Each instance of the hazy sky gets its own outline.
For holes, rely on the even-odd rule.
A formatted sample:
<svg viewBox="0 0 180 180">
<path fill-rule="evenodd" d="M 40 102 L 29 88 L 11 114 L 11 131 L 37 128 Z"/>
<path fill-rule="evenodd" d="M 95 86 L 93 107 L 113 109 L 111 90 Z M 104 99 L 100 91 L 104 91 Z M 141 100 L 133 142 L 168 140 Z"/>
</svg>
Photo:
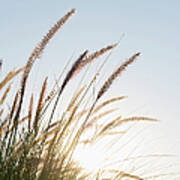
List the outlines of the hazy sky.
<svg viewBox="0 0 180 180">
<path fill-rule="evenodd" d="M 141 56 L 137 62 L 131 66 L 119 81 L 114 84 L 112 92 L 118 95 L 127 95 L 128 99 L 124 102 L 122 110 L 126 113 L 146 114 L 151 117 L 158 118 L 161 122 L 158 137 L 164 137 L 166 148 L 173 152 L 180 153 L 180 54 L 180 1 L 176 0 L 153 0 L 149 1 L 141 0 L 134 1 L 126 0 L 97 1 L 93 0 L 89 1 L 76 1 L 56 0 L 52 1 L 38 0 L 20 0 L 12 1 L 8 0 L 4 1 L 0 0 L 0 58 L 4 59 L 3 69 L 1 75 L 13 68 L 23 65 L 36 44 L 53 24 L 68 11 L 73 8 L 77 9 L 76 13 L 50 43 L 45 52 L 42 58 L 39 62 L 39 70 L 36 76 L 40 80 L 47 74 L 53 76 L 55 71 L 60 71 L 68 59 L 74 52 L 77 55 L 86 49 L 93 51 L 112 43 L 117 42 L 124 32 L 125 35 L 121 42 L 120 46 L 114 51 L 108 65 L 107 73 L 111 72 L 121 63 L 124 58 L 127 58 L 136 52 L 142 52 Z"/>
</svg>

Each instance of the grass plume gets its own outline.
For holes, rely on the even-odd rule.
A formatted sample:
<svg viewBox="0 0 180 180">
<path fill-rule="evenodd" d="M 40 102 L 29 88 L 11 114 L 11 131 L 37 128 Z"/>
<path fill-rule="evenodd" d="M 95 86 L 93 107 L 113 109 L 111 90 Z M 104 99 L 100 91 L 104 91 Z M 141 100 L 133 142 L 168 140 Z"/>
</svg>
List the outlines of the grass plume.
<svg viewBox="0 0 180 180">
<path fill-rule="evenodd" d="M 100 100 L 101 95 L 102 97 L 103 95 L 110 87 L 116 78 L 121 75 L 122 72 L 125 71 L 127 66 L 133 63 L 140 54 L 141 53 L 137 53 L 135 54 L 121 65 L 110 77 L 106 80 L 104 84 L 101 88 L 99 92 L 98 93 L 96 102 L 99 98 Z"/>
</svg>

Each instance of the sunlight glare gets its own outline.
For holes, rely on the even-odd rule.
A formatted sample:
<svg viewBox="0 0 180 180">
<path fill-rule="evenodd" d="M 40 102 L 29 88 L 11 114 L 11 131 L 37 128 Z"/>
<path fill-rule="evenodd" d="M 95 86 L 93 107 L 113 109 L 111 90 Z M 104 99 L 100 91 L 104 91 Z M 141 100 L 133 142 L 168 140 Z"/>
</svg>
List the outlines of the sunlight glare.
<svg viewBox="0 0 180 180">
<path fill-rule="evenodd" d="M 97 172 L 102 166 L 103 168 L 103 164 L 105 157 L 105 152 L 103 152 L 103 149 L 96 145 L 89 145 L 87 146 L 89 147 L 85 146 L 78 147 L 74 155 L 74 159 L 86 170 L 92 172 Z"/>
</svg>

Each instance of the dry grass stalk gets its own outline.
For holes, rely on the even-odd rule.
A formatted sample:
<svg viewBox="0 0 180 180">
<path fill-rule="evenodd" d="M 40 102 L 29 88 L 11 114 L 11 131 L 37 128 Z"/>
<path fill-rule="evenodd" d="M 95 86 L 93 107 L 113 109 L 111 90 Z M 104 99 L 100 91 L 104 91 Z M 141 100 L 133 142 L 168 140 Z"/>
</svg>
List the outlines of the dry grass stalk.
<svg viewBox="0 0 180 180">
<path fill-rule="evenodd" d="M 67 21 L 75 12 L 75 9 L 73 9 L 70 11 L 64 16 L 59 20 L 57 22 L 49 31 L 44 37 L 37 47 L 35 48 L 38 49 L 38 53 L 37 54 L 35 53 L 37 58 L 38 57 L 42 54 L 42 53 L 46 46 L 50 40 L 54 35 Z M 36 50 L 35 51 L 36 53 Z"/>
<path fill-rule="evenodd" d="M 7 131 L 7 128 L 8 124 L 7 126 L 8 121 L 8 117 L 6 118 L 5 119 L 2 123 L 1 121 L 0 128 L 0 135 L 1 137 L 6 129 Z"/>
<path fill-rule="evenodd" d="M 3 135 L 6 130 L 7 132 L 8 133 L 12 132 L 12 131 L 14 127 L 13 128 L 13 123 L 9 123 L 11 124 L 5 124 L 3 128 L 1 129 L 0 134 L 1 135 Z M 22 119 L 18 121 L 18 124 L 20 124 L 24 122 L 24 121 L 28 119 L 28 116 L 23 117 Z"/>
<path fill-rule="evenodd" d="M 95 101 L 92 105 L 83 123 L 81 130 L 80 129 L 77 136 L 81 136 L 79 135 L 82 134 L 84 127 L 85 127 L 88 120 L 96 105 L 98 101 L 109 88 L 114 81 L 122 72 L 126 70 L 126 68 L 129 64 L 133 63 L 140 54 L 141 53 L 137 53 L 135 54 L 126 61 L 111 75 L 105 82 L 99 91 L 97 97 Z"/>
<path fill-rule="evenodd" d="M 120 123 L 116 124 L 118 125 L 129 122 L 138 121 L 145 121 L 158 122 L 158 120 L 156 119 L 146 117 L 140 116 L 135 116 L 133 117 L 125 118 L 118 122 Z"/>
<path fill-rule="evenodd" d="M 6 135 L 4 136 L 7 136 L 9 131 L 9 128 L 11 124 L 11 121 L 15 111 L 16 111 L 17 107 L 18 101 L 19 92 L 16 92 L 16 93 L 12 107 L 10 112 L 5 119 L 5 120 L 2 126 L 0 131 L 0 135 L 2 135 L 2 132 L 3 134 L 6 129 Z"/>
<path fill-rule="evenodd" d="M 19 95 L 19 90 L 18 93 L 17 91 L 14 99 L 13 106 L 12 106 L 9 119 L 12 119 L 14 113 L 17 108 Z"/>
<path fill-rule="evenodd" d="M 116 97 L 103 102 L 104 103 L 102 103 L 93 110 L 92 114 L 96 113 L 102 108 L 107 105 L 116 101 L 122 100 L 123 99 L 127 97 L 128 96 L 119 96 L 121 97 Z"/>
<path fill-rule="evenodd" d="M 6 131 L 7 133 L 6 134 L 9 132 L 9 128 L 12 123 L 11 122 L 13 115 L 17 108 L 18 98 L 19 92 L 17 92 L 15 96 L 13 104 L 10 112 L 5 119 L 1 127 L 0 134 L 1 136 L 3 134 L 6 129 Z"/>
<path fill-rule="evenodd" d="M 99 105 L 92 111 L 92 115 L 98 112 L 99 111 L 105 106 L 116 101 L 122 100 L 123 99 L 127 97 L 128 96 L 121 96 L 119 97 L 110 99 L 106 101 L 105 101 Z M 89 111 L 91 109 L 85 109 L 82 111 L 77 113 L 75 116 L 76 119 L 79 119 Z"/>
<path fill-rule="evenodd" d="M 48 144 L 47 141 L 48 138 L 53 135 L 60 131 L 60 129 L 63 127 L 60 127 L 64 125 L 65 124 L 62 125 L 61 123 L 61 126 L 55 126 L 58 125 L 60 121 L 53 123 L 49 129 L 47 129 L 46 128 L 45 134 L 44 134 L 40 137 L 37 139 L 37 142 L 43 141 L 43 140 L 46 141 L 45 145 L 46 144 Z M 55 128 L 51 129 L 50 128 L 54 127 Z M 46 139 L 44 140 L 44 137 L 46 137 Z M 49 140 L 48 141 L 49 143 Z"/>
<path fill-rule="evenodd" d="M 61 123 L 63 121 L 59 120 L 55 122 L 50 125 L 48 129 L 47 127 L 45 130 L 45 135 L 41 136 L 37 141 L 39 142 L 39 141 L 43 140 L 44 136 L 46 136 L 46 138 L 50 138 L 48 137 L 54 134 L 59 131 L 60 131 L 60 130 L 65 124 L 65 122 Z"/>
<path fill-rule="evenodd" d="M 77 119 L 83 118 L 81 117 L 86 114 L 89 110 L 90 109 L 84 109 L 86 110 L 82 110 L 82 111 L 77 113 L 75 116 L 76 120 Z"/>
<path fill-rule="evenodd" d="M 60 130 L 60 126 L 56 126 L 56 127 L 52 129 L 47 132 L 46 131 L 46 136 L 47 138 L 52 135 L 56 133 L 56 132 Z M 40 139 L 42 139 L 41 137 Z"/>
<path fill-rule="evenodd" d="M 104 54 L 109 51 L 115 48 L 118 44 L 119 43 L 115 43 L 115 44 L 107 46 L 108 47 L 103 48 L 98 51 L 97 51 L 90 55 L 82 61 L 81 62 L 79 65 L 80 66 L 76 69 L 79 71 L 84 68 L 87 64 L 91 63 L 94 59 L 96 59 Z"/>
<path fill-rule="evenodd" d="M 59 139 L 56 141 L 59 142 L 60 138 L 64 135 L 72 123 L 75 119 L 76 118 L 74 118 L 78 108 L 79 108 L 79 104 L 76 104 L 72 110 L 70 115 L 65 122 L 65 123 L 59 136 Z"/>
<path fill-rule="evenodd" d="M 28 117 L 28 130 L 30 133 L 32 119 L 33 109 L 33 101 L 34 103 L 33 93 L 31 96 L 29 108 Z"/>
<path fill-rule="evenodd" d="M 117 118 L 106 125 L 101 131 L 101 133 L 102 133 L 108 129 L 111 129 L 121 125 L 125 123 L 139 121 L 148 121 L 157 122 L 158 120 L 152 118 L 144 117 L 135 117 L 137 116 L 133 117 L 121 119 L 121 117 L 117 117 Z"/>
<path fill-rule="evenodd" d="M 126 131 L 113 131 L 111 132 L 107 132 L 103 133 L 103 138 L 104 136 L 108 136 L 111 135 L 109 136 L 116 135 L 122 135 L 128 132 Z"/>
<path fill-rule="evenodd" d="M 140 54 L 141 53 L 137 53 L 135 54 L 121 65 L 111 76 L 107 79 L 102 87 L 98 93 L 97 98 L 96 102 L 105 92 L 106 92 L 117 77 L 121 75 L 122 72 L 126 70 L 126 68 L 129 64 L 133 63 Z"/>
<path fill-rule="evenodd" d="M 57 90 L 55 89 L 56 87 L 59 88 L 59 84 L 58 86 L 60 80 L 65 72 L 73 57 L 73 55 L 72 55 L 67 62 L 65 66 L 60 74 L 53 87 L 46 99 L 45 98 L 45 103 L 47 103 L 47 102 L 52 100 L 55 96 L 57 94 Z"/>
<path fill-rule="evenodd" d="M 80 89 L 74 96 L 71 101 L 69 105 L 68 104 L 67 112 L 71 110 L 77 100 L 86 87 L 87 86 L 84 86 L 81 88 Z"/>
<path fill-rule="evenodd" d="M 62 152 L 66 152 L 64 154 L 64 158 L 68 157 L 69 153 L 71 153 L 72 149 L 71 149 L 73 144 L 75 143 L 71 142 L 70 143 L 71 139 L 72 135 L 73 137 L 73 133 L 68 133 L 69 128 L 74 120 L 75 120 L 75 114 L 79 106 L 79 104 L 77 104 L 72 110 L 70 117 L 69 117 L 63 126 L 61 125 L 59 126 L 60 128 L 56 127 L 59 129 L 61 128 L 62 130 L 61 131 L 58 135 L 58 131 L 60 130 L 56 130 L 54 137 L 52 141 L 53 144 L 55 141 L 56 140 L 56 145 L 58 145 L 62 148 Z M 61 147 L 63 143 L 64 139 L 63 137 L 68 137 L 68 142 L 62 147 Z M 62 161 L 62 165 L 63 163 L 65 159 L 63 159 Z M 74 137 L 73 140 L 74 142 Z M 57 138 L 57 140 L 55 139 Z"/>
<path fill-rule="evenodd" d="M 0 111 L 0 115 L 1 117 L 4 111 L 4 109 L 1 109 Z"/>
<path fill-rule="evenodd" d="M 61 120 L 57 120 L 59 121 L 56 121 L 53 123 L 47 128 L 46 129 L 45 131 L 48 133 L 49 130 L 51 129 L 55 126 L 61 123 Z"/>
<path fill-rule="evenodd" d="M 75 62 L 71 69 L 68 73 L 61 87 L 57 98 L 51 115 L 50 119 L 48 124 L 50 125 L 52 119 L 59 100 L 59 98 L 66 85 L 71 78 L 76 74 L 87 64 L 91 62 L 96 58 L 108 51 L 112 49 L 118 45 L 118 43 L 115 44 L 102 49 L 101 50 L 96 52 L 84 60 L 84 58 L 86 55 L 88 51 L 85 51 L 80 57 L 76 62 L 75 60 Z M 90 111 L 94 109 L 92 107 Z M 94 105 L 95 107 L 95 104 Z"/>
<path fill-rule="evenodd" d="M 4 102 L 12 86 L 12 83 L 10 84 L 9 85 L 6 89 L 1 99 L 0 100 L 0 104 L 1 106 Z"/>
<path fill-rule="evenodd" d="M 120 180 L 126 178 L 131 178 L 133 180 L 144 180 L 144 178 L 138 177 L 140 176 L 130 174 L 123 171 L 119 172 L 119 174 L 113 179 L 119 179 Z"/>
<path fill-rule="evenodd" d="M 21 86 L 21 90 L 19 106 L 15 117 L 14 120 L 14 122 L 17 122 L 18 117 L 19 119 L 19 113 L 20 115 L 21 108 L 23 101 L 26 85 L 27 79 L 30 71 L 35 60 L 40 57 L 40 56 L 48 43 L 55 34 L 70 17 L 74 12 L 75 14 L 75 9 L 73 9 L 69 12 L 56 23 L 49 31 L 44 37 L 39 44 L 35 47 L 28 60 L 26 64 L 26 66 L 22 80 Z"/>
<path fill-rule="evenodd" d="M 47 78 L 48 80 L 47 76 L 44 81 L 40 95 L 38 104 L 37 109 L 37 111 L 41 111 L 44 103 L 46 88 L 47 90 Z"/>
<path fill-rule="evenodd" d="M 104 126 L 102 130 L 101 130 L 99 134 L 102 134 L 106 131 L 113 128 L 113 126 L 114 128 L 116 124 L 117 126 L 117 122 L 121 121 L 121 116 L 118 117 L 114 120 L 110 122 L 106 125 Z"/>
<path fill-rule="evenodd" d="M 0 90 L 11 80 L 17 75 L 25 69 L 25 67 L 23 67 L 15 71 L 10 71 L 0 84 Z"/>
<path fill-rule="evenodd" d="M 85 52 L 80 55 L 80 56 L 75 62 L 72 66 L 72 67 L 68 73 L 67 74 L 65 78 L 61 87 L 61 92 L 62 92 L 66 85 L 69 81 L 79 70 L 78 67 L 79 69 L 79 65 L 85 57 L 87 55 L 88 51 L 87 49 Z"/>
<path fill-rule="evenodd" d="M 69 12 L 54 25 L 34 49 L 27 62 L 22 80 L 20 93 L 17 92 L 10 112 L 0 126 L 0 137 L 2 133 L 1 128 L 8 133 L 5 139 L 4 137 L 5 146 L 0 146 L 2 147 L 0 155 L 5 153 L 5 162 L 1 157 L 1 174 L 5 173 L 5 180 L 7 176 L 11 179 L 14 178 L 14 173 L 18 178 L 14 179 L 24 179 L 18 174 L 23 174 L 23 178 L 28 176 L 33 179 L 30 169 L 35 168 L 39 169 L 40 176 L 36 179 L 73 179 L 81 179 L 78 166 L 74 165 L 71 158 L 74 151 L 81 140 L 80 138 L 83 133 L 85 128 L 90 127 L 97 122 L 97 120 L 115 111 L 112 109 L 98 115 L 94 113 L 99 112 L 102 108 L 111 103 L 125 98 L 125 96 L 115 98 L 105 101 L 96 107 L 97 102 L 110 87 L 113 82 L 126 68 L 129 64 L 133 63 L 136 58 L 141 53 L 137 53 L 120 66 L 108 79 L 101 88 L 99 92 L 96 100 L 88 110 L 84 110 L 78 114 L 77 112 L 83 99 L 89 90 L 92 84 L 86 89 L 86 93 L 83 92 L 84 87 L 77 92 L 73 97 L 67 108 L 66 112 L 62 115 L 61 119 L 51 124 L 50 123 L 53 117 L 60 96 L 69 81 L 83 68 L 97 58 L 117 46 L 116 44 L 103 48 L 87 57 L 86 58 L 87 52 L 86 50 L 75 62 L 70 70 L 67 74 L 59 91 L 52 92 L 45 100 L 45 92 L 47 88 L 47 78 L 45 79 L 39 97 L 35 115 L 34 122 L 32 122 L 33 114 L 33 94 L 31 97 L 27 116 L 21 119 L 20 113 L 22 108 L 25 90 L 28 76 L 35 60 L 40 57 L 48 43 L 54 35 L 76 10 L 73 9 Z M 93 137 L 94 138 L 101 134 L 103 138 L 106 135 L 122 134 L 127 132 L 126 131 L 116 132 L 112 132 L 113 130 L 117 130 L 116 127 L 129 122 L 142 121 L 158 121 L 154 119 L 145 117 L 133 117 L 122 119 L 119 117 L 112 121 L 104 123 L 104 121 L 99 126 L 99 122 L 96 124 L 98 128 Z M 45 132 L 39 120 L 44 120 L 43 112 L 42 108 L 46 109 L 45 103 L 48 101 L 46 110 L 49 111 L 49 104 L 57 94 L 57 98 L 53 110 L 49 113 L 52 113 Z M 114 171 L 113 179 L 126 179 L 143 180 L 140 176 L 129 173 L 137 170 L 134 168 L 129 172 L 119 171 Z M 14 77 L 19 73 L 18 71 L 16 72 L 10 72 L 4 80 L 0 84 L 0 90 Z M 39 136 L 28 136 L 32 134 L 30 131 L 33 127 L 36 132 L 39 127 L 42 127 L 42 131 L 39 131 Z M 18 128 L 18 124 L 24 126 L 24 122 L 28 117 L 28 130 L 30 133 L 26 134 L 28 132 L 23 128 Z M 0 104 L 2 104 L 6 98 L 10 89 L 10 84 L 0 100 Z M 95 81 L 97 75 L 103 66 L 102 65 L 91 82 Z M 84 113 L 87 113 L 85 120 L 81 121 L 80 120 Z M 99 169 L 96 179 L 100 179 L 101 174 Z M 159 176 L 147 177 L 143 179 L 147 179 L 158 178 Z M 74 169 L 77 171 L 76 176 L 72 176 Z M 39 147 L 43 150 L 39 154 Z M 41 162 L 41 168 L 37 167 Z M 0 115 L 4 112 L 2 108 Z M 2 63 L 0 59 L 0 69 Z M 80 96 L 82 100 L 78 100 Z M 52 134 L 54 138 L 50 138 Z M 40 156 L 44 158 L 36 158 Z M 82 179 L 86 179 L 85 175 Z M 87 102 L 91 103 L 88 99 Z M 13 123 L 11 120 L 14 118 Z"/>
<path fill-rule="evenodd" d="M 52 98 L 56 95 L 56 91 L 57 90 L 53 89 L 46 98 L 45 100 L 45 104 L 46 103 L 51 100 L 54 99 Z"/>
<path fill-rule="evenodd" d="M 45 97 L 45 93 L 47 88 L 47 77 L 46 77 L 43 84 L 39 99 L 38 104 L 36 109 L 36 113 L 33 125 L 34 130 L 36 131 L 37 129 L 38 122 L 41 111 L 43 107 Z"/>
<path fill-rule="evenodd" d="M 107 131 L 111 130 L 119 126 L 129 122 L 142 121 L 146 121 L 157 122 L 158 120 L 152 118 L 144 117 L 133 117 L 122 119 L 120 115 L 119 117 L 118 117 L 115 119 L 111 121 L 103 127 L 100 131 L 96 136 L 94 139 L 97 139 L 99 137 L 104 136 L 105 133 L 107 133 Z"/>
<path fill-rule="evenodd" d="M 43 144 L 45 145 L 47 150 L 48 150 L 49 146 L 47 145 L 50 145 L 53 141 L 53 137 L 46 139 L 46 142 Z M 56 128 L 56 130 L 57 130 L 57 129 Z M 50 136 L 50 135 L 49 134 L 49 136 Z"/>
<path fill-rule="evenodd" d="M 59 29 L 60 29 L 72 15 L 73 14 L 75 13 L 75 9 L 73 9 L 69 12 L 59 20 L 57 22 L 49 31 L 43 38 L 39 44 L 35 47 L 27 63 L 27 67 L 25 73 L 27 77 L 28 75 L 30 70 L 35 60 L 36 59 L 40 57 L 43 52 L 43 51 L 48 43 Z"/>
<path fill-rule="evenodd" d="M 83 51 L 83 55 L 82 53 L 80 56 L 75 62 L 70 70 L 67 74 L 64 80 L 58 93 L 58 95 L 55 102 L 54 106 L 52 110 L 50 118 L 48 123 L 48 127 L 49 127 L 54 115 L 58 102 L 62 92 L 63 92 L 63 91 L 65 87 L 76 71 L 76 69 L 77 69 L 80 62 L 81 62 L 88 52 L 87 49 L 84 53 Z"/>
<path fill-rule="evenodd" d="M 71 69 L 68 73 L 61 87 L 61 92 L 62 92 L 64 88 L 70 79 L 72 78 L 81 70 L 88 64 L 92 62 L 92 61 L 100 56 L 116 47 L 119 44 L 117 43 L 112 45 L 111 45 L 101 49 L 102 50 L 97 51 L 88 57 L 85 58 L 86 54 L 87 56 L 88 51 L 86 50 L 75 62 Z"/>
<path fill-rule="evenodd" d="M 26 116 L 24 117 L 18 121 L 18 123 L 19 125 L 26 121 L 28 118 L 28 116 Z M 13 124 L 12 126 L 9 130 L 10 133 L 13 129 Z"/>
<path fill-rule="evenodd" d="M 93 119 L 89 121 L 85 126 L 85 128 L 88 128 L 93 126 L 96 121 L 97 123 L 97 121 L 105 116 L 110 114 L 116 111 L 117 109 L 118 108 L 114 109 L 111 109 L 101 113 L 93 118 L 91 118 Z"/>
<path fill-rule="evenodd" d="M 62 124 L 58 126 L 54 133 L 54 135 L 52 139 L 51 141 L 50 139 L 50 143 L 48 147 L 46 160 L 45 161 L 44 168 L 46 168 L 46 166 L 50 159 L 51 162 L 51 158 L 50 155 L 54 149 L 56 145 L 57 148 L 57 145 L 62 145 L 62 140 L 64 140 L 63 137 L 65 133 L 66 135 L 66 132 L 70 126 L 74 119 L 75 114 L 79 106 L 79 104 L 77 104 L 73 109 L 71 113 L 69 118 L 68 118 L 63 126 L 61 126 Z M 43 139 L 43 141 L 47 139 L 47 135 L 46 133 Z M 49 123 L 48 126 L 49 128 Z M 42 172 L 43 174 L 43 169 Z M 61 124 L 61 121 L 60 122 Z"/>
</svg>

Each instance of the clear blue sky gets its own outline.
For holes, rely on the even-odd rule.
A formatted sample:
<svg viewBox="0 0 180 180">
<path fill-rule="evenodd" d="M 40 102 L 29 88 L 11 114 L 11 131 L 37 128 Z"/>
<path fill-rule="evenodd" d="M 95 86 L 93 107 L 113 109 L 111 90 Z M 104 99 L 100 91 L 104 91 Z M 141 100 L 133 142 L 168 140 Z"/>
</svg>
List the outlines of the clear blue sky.
<svg viewBox="0 0 180 180">
<path fill-rule="evenodd" d="M 23 65 L 36 44 L 53 24 L 68 11 L 72 8 L 76 8 L 77 12 L 56 36 L 47 48 L 41 61 L 37 62 L 41 68 L 37 75 L 41 79 L 46 74 L 53 76 L 55 71 L 59 71 L 74 51 L 77 55 L 83 50 L 88 49 L 92 51 L 118 41 L 123 33 L 125 33 L 123 40 L 110 59 L 108 66 L 107 72 L 112 72 L 116 66 L 120 64 L 124 58 L 126 58 L 138 51 L 142 52 L 142 56 L 139 58 L 138 62 L 131 66 L 123 76 L 113 87 L 113 92 L 117 95 L 128 95 L 128 100 L 124 104 L 124 111 L 130 112 L 143 113 L 161 120 L 161 127 L 159 131 L 159 136 L 165 136 L 165 144 L 170 150 L 180 153 L 180 55 L 180 1 L 176 0 L 156 0 L 147 1 L 141 0 L 133 1 L 129 0 L 123 1 L 119 0 L 105 1 L 76 1 L 56 0 L 52 1 L 34 0 L 27 1 L 23 0 L 13 1 L 8 0 L 4 1 L 0 0 L 0 58 L 4 58 L 3 70 L 3 74 L 13 68 Z"/>
</svg>

